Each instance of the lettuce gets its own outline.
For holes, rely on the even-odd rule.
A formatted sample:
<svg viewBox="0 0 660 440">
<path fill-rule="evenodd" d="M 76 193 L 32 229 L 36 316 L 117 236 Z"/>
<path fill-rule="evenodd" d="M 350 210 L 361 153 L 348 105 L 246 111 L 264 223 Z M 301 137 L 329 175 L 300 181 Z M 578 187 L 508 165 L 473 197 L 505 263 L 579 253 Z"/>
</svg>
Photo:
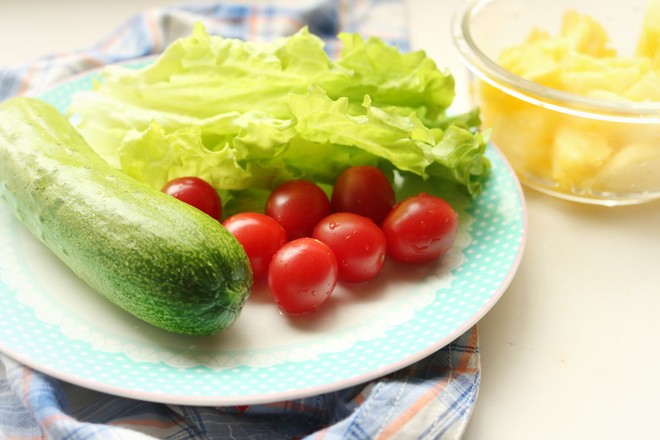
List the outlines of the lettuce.
<svg viewBox="0 0 660 440">
<path fill-rule="evenodd" d="M 380 167 L 392 178 L 401 196 L 407 191 L 441 192 L 448 200 L 464 204 L 479 193 L 491 166 L 484 154 L 488 136 L 478 131 L 478 109 L 463 115 L 446 115 L 454 97 L 454 80 L 422 52 L 402 53 L 377 38 L 364 39 L 357 34 L 339 34 L 343 48 L 336 60 L 327 55 L 322 41 L 304 28 L 292 36 L 265 43 L 248 42 L 209 35 L 201 24 L 196 25 L 191 36 L 176 41 L 154 62 L 141 69 L 124 66 L 105 67 L 93 90 L 75 93 L 69 111 L 76 118 L 79 131 L 104 159 L 132 176 L 159 188 L 175 176 L 196 175 L 210 181 L 221 194 L 227 213 L 260 206 L 271 188 L 288 179 L 303 178 L 315 181 L 328 190 L 336 176 L 348 166 L 369 164 Z"/>
</svg>

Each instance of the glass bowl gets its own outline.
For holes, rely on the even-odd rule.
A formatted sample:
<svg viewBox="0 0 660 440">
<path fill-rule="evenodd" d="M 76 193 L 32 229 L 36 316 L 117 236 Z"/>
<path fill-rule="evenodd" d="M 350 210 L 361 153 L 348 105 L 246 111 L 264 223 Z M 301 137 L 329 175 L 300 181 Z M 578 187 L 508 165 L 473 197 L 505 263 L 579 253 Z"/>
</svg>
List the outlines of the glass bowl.
<svg viewBox="0 0 660 440">
<path fill-rule="evenodd" d="M 491 130 L 491 142 L 503 152 L 525 185 L 555 196 L 580 202 L 612 206 L 640 203 L 660 198 L 660 100 L 624 100 L 617 95 L 594 91 L 584 94 L 552 84 L 560 74 L 564 85 L 572 78 L 596 84 L 602 77 L 600 72 L 593 77 L 558 73 L 557 64 L 551 69 L 531 59 L 520 58 L 518 62 L 537 68 L 534 78 L 526 78 L 502 67 L 500 61 L 504 50 L 522 44 L 535 29 L 542 29 L 550 35 L 559 35 L 565 15 L 570 9 L 592 18 L 604 28 L 609 38 L 608 45 L 622 57 L 631 57 L 636 47 L 647 12 L 645 0 L 618 2 L 559 0 L 547 1 L 525 0 L 477 0 L 466 3 L 457 13 L 452 24 L 453 39 L 460 55 L 470 72 L 471 95 L 481 110 L 483 128 Z M 597 44 L 599 35 L 589 35 L 581 44 Z M 660 77 L 660 53 L 656 53 L 654 70 Z M 602 73 L 611 76 L 620 72 L 614 67 Z"/>
</svg>

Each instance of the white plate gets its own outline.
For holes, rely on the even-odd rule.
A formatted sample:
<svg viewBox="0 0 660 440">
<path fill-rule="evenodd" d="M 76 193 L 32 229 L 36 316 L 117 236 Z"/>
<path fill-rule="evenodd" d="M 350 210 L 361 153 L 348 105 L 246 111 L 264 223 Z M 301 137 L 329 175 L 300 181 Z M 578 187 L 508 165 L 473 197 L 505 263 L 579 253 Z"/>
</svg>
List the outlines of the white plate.
<svg viewBox="0 0 660 440">
<path fill-rule="evenodd" d="M 253 404 L 304 397 L 361 383 L 404 367 L 440 349 L 474 325 L 498 300 L 514 276 L 523 252 L 526 233 L 526 210 L 519 183 L 508 164 L 497 149 L 489 146 L 488 155 L 494 168 L 482 194 L 477 198 L 463 218 L 455 246 L 436 264 L 429 266 L 400 266 L 390 262 L 379 279 L 361 286 L 340 287 L 316 315 L 291 320 L 279 314 L 262 286 L 257 286 L 235 326 L 213 337 L 189 337 L 170 334 L 137 320 L 94 293 L 36 239 L 12 216 L 6 205 L 0 201 L 0 349 L 21 362 L 60 379 L 95 390 L 138 399 L 191 405 L 234 405 Z M 83 75 L 49 90 L 40 96 L 64 111 L 72 93 L 89 87 L 92 75 Z"/>
</svg>

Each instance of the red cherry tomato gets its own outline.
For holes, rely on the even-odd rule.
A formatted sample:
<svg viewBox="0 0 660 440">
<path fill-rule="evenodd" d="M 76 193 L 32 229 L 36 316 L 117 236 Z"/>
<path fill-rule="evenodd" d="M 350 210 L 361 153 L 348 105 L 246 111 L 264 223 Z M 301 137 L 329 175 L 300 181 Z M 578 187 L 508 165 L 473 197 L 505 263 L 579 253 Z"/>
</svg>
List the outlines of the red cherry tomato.
<svg viewBox="0 0 660 440">
<path fill-rule="evenodd" d="M 445 254 L 454 242 L 458 226 L 458 216 L 451 206 L 443 199 L 425 194 L 421 194 L 409 198 L 396 205 L 384 221 L 382 227 L 387 243 L 388 254 L 395 260 L 408 263 L 422 263 L 431 261 Z"/>
<path fill-rule="evenodd" d="M 266 204 L 265 213 L 278 221 L 286 230 L 288 240 L 310 236 L 315 225 L 323 218 L 331 213 L 331 208 L 329 200 L 326 194 L 319 186 L 312 182 L 304 180 L 291 180 L 275 188 L 268 197 Z"/>
<path fill-rule="evenodd" d="M 198 177 L 190 176 L 177 178 L 170 181 L 163 187 L 162 191 L 204 212 L 210 216 L 220 221 L 222 217 L 222 205 L 221 200 L 214 187 L 206 181 Z"/>
<path fill-rule="evenodd" d="M 351 212 L 371 218 L 376 224 L 380 225 L 395 203 L 395 194 L 391 184 L 383 172 L 375 166 L 353 166 L 343 171 L 334 183 L 331 201 L 332 208 L 336 212 Z"/>
<path fill-rule="evenodd" d="M 303 237 L 289 242 L 277 251 L 270 263 L 268 275 L 268 285 L 276 304 L 283 313 L 291 315 L 303 314 L 315 312 L 328 298 L 336 286 L 338 269 L 337 261 L 331 249 L 325 244 L 318 240 L 308 237 Z"/>
<path fill-rule="evenodd" d="M 274 219 L 264 214 L 258 213 L 247 212 L 233 215 L 223 222 L 223 226 L 232 233 L 243 247 L 249 259 L 255 280 L 263 278 L 267 275 L 270 262 L 275 252 L 286 243 L 286 233 L 283 227 Z"/>
<path fill-rule="evenodd" d="M 312 236 L 328 245 L 335 254 L 338 264 L 338 278 L 344 281 L 357 283 L 368 281 L 377 275 L 383 267 L 386 255 L 386 242 L 384 233 L 371 219 L 354 213 L 334 213 L 320 221 L 314 229 Z"/>
</svg>

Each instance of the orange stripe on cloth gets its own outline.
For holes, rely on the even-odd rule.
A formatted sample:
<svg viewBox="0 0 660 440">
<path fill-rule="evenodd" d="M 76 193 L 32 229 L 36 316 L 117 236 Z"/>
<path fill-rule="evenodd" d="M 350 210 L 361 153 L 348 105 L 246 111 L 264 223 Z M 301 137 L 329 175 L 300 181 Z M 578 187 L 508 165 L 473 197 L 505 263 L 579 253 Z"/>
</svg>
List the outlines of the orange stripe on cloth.
<svg viewBox="0 0 660 440">
<path fill-rule="evenodd" d="M 377 437 L 380 440 L 385 440 L 391 438 L 399 432 L 401 428 L 413 419 L 422 409 L 435 400 L 440 393 L 448 386 L 452 379 L 452 375 L 473 374 L 478 371 L 478 367 L 469 367 L 470 361 L 474 354 L 473 350 L 464 350 L 459 359 L 458 364 L 453 370 L 450 376 L 435 384 L 399 416 L 386 426 Z M 478 334 L 475 326 L 472 327 L 469 339 L 469 346 L 476 346 L 478 339 Z"/>
<path fill-rule="evenodd" d="M 87 55 L 84 54 L 80 56 L 80 60 L 84 62 L 86 66 L 90 66 L 87 68 L 96 68 L 104 66 L 105 64 L 104 62 L 94 57 Z"/>
<path fill-rule="evenodd" d="M 65 420 L 73 420 L 73 418 L 65 414 L 60 413 L 56 413 L 49 416 L 43 419 L 42 423 L 41 423 L 44 428 L 48 429 L 55 423 Z"/>
<path fill-rule="evenodd" d="M 33 375 L 31 370 L 28 368 L 24 368 L 22 378 L 22 395 L 21 397 L 25 407 L 28 408 L 28 398 L 30 387 L 30 383 Z M 7 435 L 5 440 L 43 440 L 47 437 L 43 434 L 41 435 L 33 436 Z M 32 72 L 33 68 L 30 69 Z"/>
<path fill-rule="evenodd" d="M 35 65 L 31 65 L 28 70 L 28 71 L 25 76 L 21 83 L 21 84 L 17 93 L 17 95 L 23 95 L 29 90 L 31 81 L 35 73 Z"/>
<path fill-rule="evenodd" d="M 28 398 L 30 386 L 30 382 L 33 375 L 31 370 L 28 368 L 24 368 L 22 378 L 22 400 L 24 403 L 25 407 L 28 407 Z"/>
<path fill-rule="evenodd" d="M 322 440 L 325 438 L 326 438 L 328 430 L 326 429 L 321 429 L 323 430 L 318 431 L 315 433 L 314 433 L 312 438 L 315 440 Z"/>
<path fill-rule="evenodd" d="M 23 382 L 22 398 L 24 402 L 25 407 L 28 408 L 30 406 L 28 397 L 31 386 L 33 374 L 32 370 L 25 368 L 23 371 L 22 383 Z M 65 414 L 60 413 L 56 413 L 51 415 L 44 418 L 40 423 L 41 427 L 45 429 L 49 429 L 52 424 L 57 422 L 63 420 L 71 419 L 71 417 Z M 41 436 L 19 437 L 23 439 L 42 438 L 46 438 L 46 436 Z"/>
<path fill-rule="evenodd" d="M 465 350 L 461 356 L 458 365 L 454 370 L 456 374 L 474 374 L 478 372 L 480 366 L 470 366 L 470 362 L 473 358 L 474 352 L 470 350 Z M 469 341 L 468 344 L 473 347 L 476 347 L 478 343 L 478 331 L 476 326 L 473 326 L 470 331 Z"/>
<path fill-rule="evenodd" d="M 258 8 L 254 5 L 251 10 L 247 19 L 248 21 L 248 30 L 247 41 L 254 41 L 259 33 L 258 18 L 259 20 L 258 13 Z"/>
<path fill-rule="evenodd" d="M 163 40 L 160 29 L 158 25 L 155 16 L 158 10 L 152 8 L 147 11 L 145 15 L 149 31 L 153 45 L 152 52 L 156 53 L 160 52 L 163 48 Z"/>
<path fill-rule="evenodd" d="M 438 395 L 443 391 L 449 382 L 444 380 L 435 385 L 421 396 L 414 404 L 409 407 L 395 419 L 383 429 L 377 437 L 380 440 L 385 440 L 391 438 L 399 432 L 401 428 L 411 420 L 425 407 L 431 402 L 435 400 Z"/>
</svg>

